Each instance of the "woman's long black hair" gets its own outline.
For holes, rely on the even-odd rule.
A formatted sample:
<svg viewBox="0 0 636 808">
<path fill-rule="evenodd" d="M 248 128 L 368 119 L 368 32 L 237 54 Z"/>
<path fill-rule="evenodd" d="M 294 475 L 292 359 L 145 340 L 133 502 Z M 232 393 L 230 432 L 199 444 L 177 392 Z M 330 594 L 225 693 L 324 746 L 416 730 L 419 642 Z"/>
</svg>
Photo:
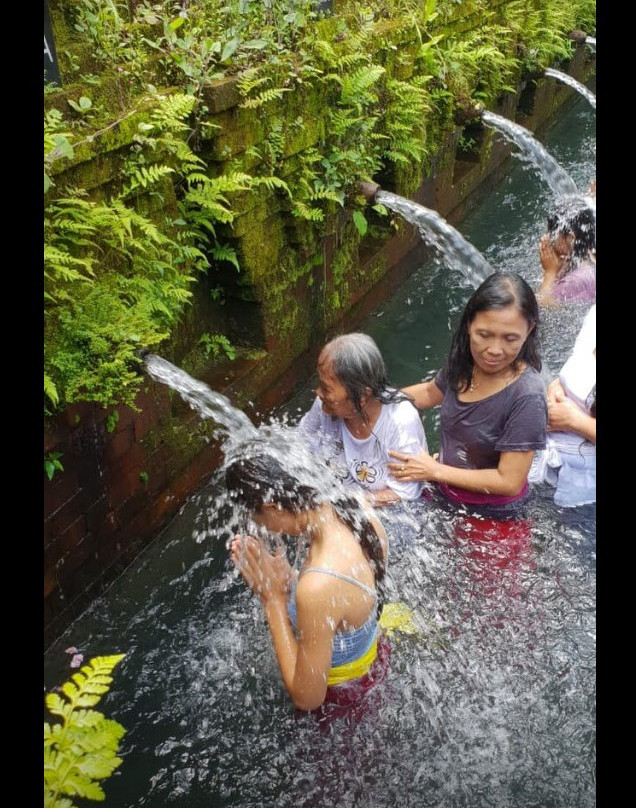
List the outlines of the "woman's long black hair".
<svg viewBox="0 0 636 808">
<path fill-rule="evenodd" d="M 457 393 L 465 392 L 469 387 L 473 371 L 473 364 L 468 329 L 476 315 L 480 312 L 505 308 L 514 304 L 524 317 L 531 329 L 513 365 L 515 370 L 522 360 L 539 372 L 542 365 L 538 330 L 539 320 L 539 309 L 535 294 L 527 282 L 518 273 L 496 272 L 486 278 L 471 296 L 466 305 L 458 327 L 453 336 L 449 353 L 446 360 L 445 372 L 449 387 Z"/>
<path fill-rule="evenodd" d="M 253 512 L 260 510 L 265 503 L 275 503 L 288 512 L 296 514 L 308 509 L 315 509 L 327 501 L 331 504 L 340 520 L 349 527 L 360 542 L 362 549 L 374 572 L 380 605 L 382 589 L 379 585 L 385 577 L 386 568 L 381 540 L 358 500 L 345 494 L 341 495 L 334 500 L 327 499 L 315 488 L 301 483 L 291 474 L 285 470 L 279 461 L 270 454 L 262 453 L 262 446 L 260 452 L 248 457 L 241 457 L 231 462 L 225 472 L 226 484 L 231 500 Z"/>
</svg>

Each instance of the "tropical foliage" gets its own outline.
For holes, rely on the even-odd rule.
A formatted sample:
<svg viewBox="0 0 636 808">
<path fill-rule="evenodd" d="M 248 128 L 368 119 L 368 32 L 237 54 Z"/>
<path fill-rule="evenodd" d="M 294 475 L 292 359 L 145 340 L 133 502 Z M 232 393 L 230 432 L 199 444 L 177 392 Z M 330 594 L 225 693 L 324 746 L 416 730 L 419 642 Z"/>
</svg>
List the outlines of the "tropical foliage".
<svg viewBox="0 0 636 808">
<path fill-rule="evenodd" d="M 54 723 L 44 722 L 44 808 L 73 808 L 75 798 L 104 801 L 105 794 L 100 782 L 109 777 L 123 762 L 118 755 L 119 745 L 125 731 L 122 726 L 93 708 L 109 690 L 113 680 L 111 673 L 115 666 L 124 658 L 124 654 L 94 657 L 55 692 L 48 693 L 45 698 L 46 708 L 56 719 Z"/>
<path fill-rule="evenodd" d="M 520 71 L 545 67 L 572 54 L 573 43 L 566 34 L 575 27 L 594 28 L 595 0 L 514 0 L 508 3 L 396 0 L 338 3 L 336 16 L 322 18 L 311 0 L 227 0 L 110 2 L 57 0 L 53 7 L 72 35 L 59 49 L 63 71 L 82 88 L 63 107 L 49 90 L 45 120 L 45 398 L 49 413 L 77 400 L 133 405 L 141 382 L 139 349 L 155 348 L 169 339 L 189 302 L 198 276 L 228 264 L 240 271 L 240 260 L 227 236 L 245 197 L 268 191 L 291 216 L 314 228 L 318 238 L 334 211 L 346 207 L 361 237 L 366 231 L 365 210 L 354 192 L 357 180 L 394 173 L 407 193 L 425 171 L 454 104 L 471 99 L 489 104 L 503 92 L 514 91 Z M 210 107 L 208 88 L 235 75 L 238 80 L 237 121 L 251 120 L 258 133 L 241 153 L 210 153 L 220 128 Z M 132 145 L 115 175 L 92 190 L 66 175 L 88 148 L 96 154 L 122 126 L 136 126 Z M 211 322 L 212 341 L 199 341 L 209 358 L 236 355 L 228 338 Z M 119 93 L 115 104 L 104 89 L 108 76 L 114 79 Z M 307 125 L 317 127 L 314 139 L 299 149 Z M 469 27 L 454 25 L 464 17 L 473 21 Z M 298 99 L 316 102 L 307 112 Z M 211 294 L 219 296 L 219 287 L 211 281 Z"/>
</svg>

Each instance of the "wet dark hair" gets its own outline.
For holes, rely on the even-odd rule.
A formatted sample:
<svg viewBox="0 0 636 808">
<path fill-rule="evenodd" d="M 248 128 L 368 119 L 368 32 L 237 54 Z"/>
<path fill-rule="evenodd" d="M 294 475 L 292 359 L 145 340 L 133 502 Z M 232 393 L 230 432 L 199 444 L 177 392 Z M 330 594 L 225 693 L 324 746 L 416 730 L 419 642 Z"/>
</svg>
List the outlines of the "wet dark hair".
<svg viewBox="0 0 636 808">
<path fill-rule="evenodd" d="M 585 258 L 589 252 L 595 253 L 596 245 L 596 216 L 594 211 L 584 199 L 575 196 L 564 198 L 558 201 L 548 216 L 547 221 L 548 233 L 552 236 L 574 234 L 573 255 L 577 258 Z M 566 270 L 566 274 L 572 267 L 572 263 Z"/>
<path fill-rule="evenodd" d="M 380 351 L 376 343 L 369 335 L 357 332 L 341 335 L 333 339 L 324 346 L 322 354 L 331 364 L 332 371 L 340 382 L 344 386 L 358 413 L 364 415 L 361 403 L 361 399 L 369 387 L 373 396 L 383 404 L 389 404 L 412 399 L 397 389 L 390 386 L 387 377 L 386 367 Z"/>
<path fill-rule="evenodd" d="M 293 475 L 286 471 L 278 460 L 270 455 L 262 452 L 262 447 L 258 447 L 258 453 L 248 457 L 241 457 L 231 462 L 225 472 L 226 484 L 231 500 L 253 512 L 260 510 L 265 503 L 275 503 L 289 513 L 297 514 L 307 509 L 314 509 L 327 502 L 332 505 L 339 519 L 348 526 L 359 540 L 363 551 L 373 569 L 377 585 L 384 579 L 386 572 L 382 543 L 373 525 L 357 500 L 344 494 L 333 500 L 325 498 L 316 488 L 300 483 Z M 381 599 L 381 590 L 378 586 L 379 604 Z"/>
<path fill-rule="evenodd" d="M 518 273 L 496 272 L 486 278 L 471 296 L 466 305 L 459 324 L 453 336 L 449 353 L 446 360 L 445 371 L 448 383 L 456 393 L 465 392 L 469 387 L 473 370 L 473 362 L 470 346 L 468 328 L 477 314 L 484 311 L 502 309 L 515 304 L 531 328 L 518 356 L 513 363 L 513 369 L 517 368 L 520 361 L 524 361 L 535 370 L 540 371 L 542 366 L 538 331 L 539 319 L 539 308 L 534 292 L 526 281 Z"/>
</svg>

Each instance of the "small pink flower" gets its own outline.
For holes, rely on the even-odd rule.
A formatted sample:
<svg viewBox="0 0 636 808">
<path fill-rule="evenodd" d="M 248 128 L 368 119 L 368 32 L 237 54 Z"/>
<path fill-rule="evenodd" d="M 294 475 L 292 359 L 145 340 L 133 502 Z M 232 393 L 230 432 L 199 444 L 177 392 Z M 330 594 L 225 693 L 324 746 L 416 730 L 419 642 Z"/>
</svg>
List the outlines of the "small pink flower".
<svg viewBox="0 0 636 808">
<path fill-rule="evenodd" d="M 70 667 L 73 668 L 78 668 L 81 664 L 83 660 L 83 654 L 79 653 L 75 654 L 74 655 L 70 663 Z"/>
<path fill-rule="evenodd" d="M 76 647 L 72 646 L 69 647 L 65 649 L 65 653 L 70 654 L 76 654 L 78 653 L 78 649 Z"/>
</svg>

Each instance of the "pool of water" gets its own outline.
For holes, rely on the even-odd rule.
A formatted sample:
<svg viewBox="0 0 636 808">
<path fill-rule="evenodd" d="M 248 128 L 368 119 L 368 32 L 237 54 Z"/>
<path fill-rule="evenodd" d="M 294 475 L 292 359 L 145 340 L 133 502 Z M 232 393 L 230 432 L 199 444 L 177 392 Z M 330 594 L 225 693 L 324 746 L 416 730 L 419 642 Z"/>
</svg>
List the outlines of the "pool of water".
<svg viewBox="0 0 636 808">
<path fill-rule="evenodd" d="M 494 541 L 475 537 L 442 512 L 423 503 L 389 509 L 383 517 L 391 537 L 390 597 L 412 610 L 416 633 L 393 635 L 389 679 L 369 695 L 364 713 L 320 724 L 310 715 L 296 715 L 282 687 L 262 610 L 228 564 L 223 516 L 219 511 L 214 478 L 121 577 L 45 653 L 45 685 L 50 688 L 70 678 L 68 646 L 76 646 L 87 660 L 101 654 L 126 653 L 99 708 L 125 727 L 121 768 L 105 782 L 106 808 L 242 806 L 353 806 L 434 808 L 584 808 L 595 806 L 595 508 L 557 510 L 547 490 L 537 490 L 528 532 Z M 451 332 L 472 288 L 432 260 L 419 270 L 359 328 L 375 337 L 386 359 L 392 381 L 399 385 L 430 377 L 444 359 Z M 513 160 L 510 174 L 457 228 L 495 267 L 518 270 L 534 285 L 539 278 L 538 243 L 551 197 L 534 171 Z M 581 186 L 595 175 L 595 111 L 581 98 L 571 101 L 540 140 Z M 551 376 L 569 353 L 582 313 L 571 309 L 548 316 L 543 329 L 544 358 Z M 311 403 L 312 381 L 284 408 L 293 419 Z M 436 414 L 427 414 L 425 425 L 431 446 L 436 449 Z"/>
</svg>

